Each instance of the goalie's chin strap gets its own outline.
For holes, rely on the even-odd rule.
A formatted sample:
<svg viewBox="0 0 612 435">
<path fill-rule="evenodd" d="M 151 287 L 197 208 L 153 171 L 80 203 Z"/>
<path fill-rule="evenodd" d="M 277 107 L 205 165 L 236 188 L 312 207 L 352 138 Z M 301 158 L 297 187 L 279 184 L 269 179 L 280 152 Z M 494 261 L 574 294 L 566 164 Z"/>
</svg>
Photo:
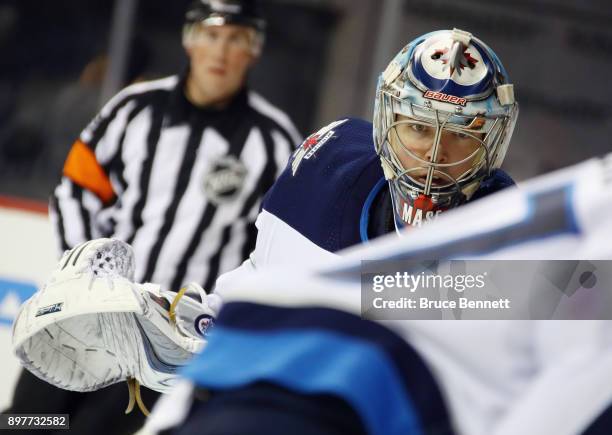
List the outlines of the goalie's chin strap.
<svg viewBox="0 0 612 435">
<path fill-rule="evenodd" d="M 129 402 L 124 414 L 128 414 L 133 411 L 135 403 L 139 406 L 138 407 L 145 416 L 149 416 L 150 412 L 145 405 L 142 399 L 140 391 L 140 384 L 136 378 L 128 378 L 126 382 L 127 382 L 129 393 Z M 169 316 L 171 324 L 176 328 L 176 307 L 188 288 L 184 287 L 179 290 L 179 291 L 174 298 L 169 309 Z"/>
</svg>

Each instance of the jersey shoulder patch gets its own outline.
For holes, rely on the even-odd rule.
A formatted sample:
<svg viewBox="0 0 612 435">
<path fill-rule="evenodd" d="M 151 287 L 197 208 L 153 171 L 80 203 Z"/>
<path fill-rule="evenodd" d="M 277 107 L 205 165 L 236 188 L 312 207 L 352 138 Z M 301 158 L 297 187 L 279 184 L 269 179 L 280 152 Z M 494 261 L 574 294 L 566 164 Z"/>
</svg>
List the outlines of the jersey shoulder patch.
<svg viewBox="0 0 612 435">
<path fill-rule="evenodd" d="M 349 118 L 335 121 L 324 127 L 307 137 L 300 147 L 298 147 L 291 157 L 291 168 L 292 174 L 294 177 L 302 160 L 308 160 L 313 157 L 318 150 L 327 142 L 334 137 L 335 129 L 348 121 Z"/>
<path fill-rule="evenodd" d="M 374 186 L 383 175 L 379 159 L 374 148 L 371 123 L 359 119 L 347 118 L 330 124 L 311 135 L 299 149 L 295 151 L 286 168 L 266 195 L 263 204 L 264 209 L 280 219 L 314 243 L 327 251 L 334 252 L 360 242 L 359 223 L 361 211 L 366 198 Z"/>
</svg>

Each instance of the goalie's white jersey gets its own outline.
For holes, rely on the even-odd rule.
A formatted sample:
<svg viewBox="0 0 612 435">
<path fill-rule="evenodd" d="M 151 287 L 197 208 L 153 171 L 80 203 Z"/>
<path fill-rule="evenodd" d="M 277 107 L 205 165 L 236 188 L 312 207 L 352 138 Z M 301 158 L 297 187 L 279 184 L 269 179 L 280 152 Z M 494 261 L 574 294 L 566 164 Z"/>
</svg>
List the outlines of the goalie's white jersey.
<svg viewBox="0 0 612 435">
<path fill-rule="evenodd" d="M 319 306 L 360 314 L 360 266 L 362 260 L 455 258 L 612 260 L 612 154 L 602 159 L 594 159 L 523 184 L 520 188 L 508 190 L 447 213 L 436 222 L 402 237 L 391 235 L 372 243 L 342 252 L 341 258 L 326 258 L 327 265 L 321 267 L 319 258 L 310 258 L 302 254 L 293 267 L 275 268 L 273 262 L 256 264 L 260 272 L 253 275 L 243 271 L 228 274 L 218 281 L 217 291 L 228 305 L 245 302 L 292 309 Z M 380 323 L 399 334 L 416 349 L 432 371 L 448 407 L 453 425 L 460 434 L 478 435 L 555 434 L 580 434 L 612 401 L 612 321 L 387 321 Z M 190 377 L 200 386 L 210 385 L 210 368 L 200 371 L 197 364 L 215 351 L 216 344 L 211 340 L 210 346 L 194 364 Z M 291 252 L 273 252 L 275 245 L 267 245 L 266 258 L 286 258 Z M 218 388 L 224 384 L 218 379 L 214 383 Z M 311 264 L 319 263 L 313 273 Z"/>
</svg>

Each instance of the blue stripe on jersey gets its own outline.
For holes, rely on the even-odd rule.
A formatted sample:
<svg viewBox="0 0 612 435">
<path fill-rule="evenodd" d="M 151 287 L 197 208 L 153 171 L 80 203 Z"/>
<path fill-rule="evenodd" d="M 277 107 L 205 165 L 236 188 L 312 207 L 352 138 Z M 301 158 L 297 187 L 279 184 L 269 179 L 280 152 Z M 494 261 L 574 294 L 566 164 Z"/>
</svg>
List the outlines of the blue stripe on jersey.
<svg viewBox="0 0 612 435">
<path fill-rule="evenodd" d="M 212 389 L 231 389 L 262 381 L 271 382 L 304 394 L 334 394 L 345 400 L 357 411 L 369 433 L 383 435 L 422 434 L 420 423 L 410 399 L 405 390 L 395 367 L 386 354 L 373 345 L 343 335 L 321 330 L 298 330 L 258 332 L 239 330 L 216 325 L 206 349 L 184 372 L 184 376 L 191 379 L 200 386 Z"/>
<path fill-rule="evenodd" d="M 576 184 L 572 183 L 567 185 L 562 188 L 564 192 L 563 198 L 564 204 L 564 208 L 563 208 L 567 223 L 565 232 L 571 232 L 576 234 L 580 234 L 581 232 L 572 200 L 575 194 L 575 185 Z M 558 233 L 562 234 L 563 232 Z"/>
<path fill-rule="evenodd" d="M 303 393 L 335 394 L 349 403 L 362 418 L 371 433 L 394 433 L 395 428 L 417 428 L 419 433 L 451 434 L 452 430 L 447 409 L 435 379 L 417 352 L 400 337 L 380 324 L 364 320 L 352 314 L 328 308 L 286 308 L 266 306 L 245 302 L 231 302 L 224 305 L 203 356 L 198 356 L 185 374 L 204 387 L 224 389 L 233 388 L 259 381 L 275 382 L 284 387 Z M 381 426 L 378 419 L 389 420 L 385 427 Z M 373 406 L 379 397 L 384 404 Z"/>
<path fill-rule="evenodd" d="M 364 204 L 361 212 L 360 223 L 360 231 L 361 241 L 365 242 L 369 240 L 368 233 L 368 227 L 370 215 L 370 209 L 372 204 L 374 200 L 385 184 L 386 184 L 387 180 L 383 177 L 378 181 L 368 195 Z"/>
<path fill-rule="evenodd" d="M 343 334 L 357 340 L 369 342 L 382 350 L 391 358 L 400 374 L 405 390 L 409 392 L 415 407 L 424 427 L 429 429 L 434 428 L 436 433 L 441 433 L 441 426 L 447 430 L 450 425 L 447 410 L 436 382 L 429 369 L 415 350 L 400 337 L 378 323 L 367 321 L 349 313 L 328 308 L 276 307 L 266 306 L 245 302 L 233 302 L 225 305 L 217 321 L 218 325 L 250 331 L 269 331 L 293 329 L 311 329 L 328 331 Z"/>
</svg>

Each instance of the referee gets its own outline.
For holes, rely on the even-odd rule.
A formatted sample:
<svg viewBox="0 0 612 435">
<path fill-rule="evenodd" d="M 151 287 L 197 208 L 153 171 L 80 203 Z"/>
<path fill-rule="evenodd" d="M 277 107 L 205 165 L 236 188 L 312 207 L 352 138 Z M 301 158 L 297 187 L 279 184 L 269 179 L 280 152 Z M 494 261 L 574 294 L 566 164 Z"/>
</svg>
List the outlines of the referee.
<svg viewBox="0 0 612 435">
<path fill-rule="evenodd" d="M 136 281 L 159 283 L 169 289 L 177 289 L 187 281 L 195 281 L 209 291 L 219 274 L 237 267 L 250 253 L 254 240 L 254 222 L 259 210 L 260 199 L 283 169 L 292 149 L 299 143 L 300 137 L 288 116 L 245 86 L 248 71 L 257 59 L 262 48 L 264 22 L 250 1 L 198 1 L 187 12 L 183 43 L 191 61 L 189 71 L 185 74 L 133 85 L 123 90 L 107 104 L 74 144 L 66 160 L 62 179 L 51 200 L 52 216 L 62 251 L 92 238 L 113 237 L 126 241 L 134 247 L 137 262 Z"/>
<path fill-rule="evenodd" d="M 188 8 L 183 33 L 183 44 L 190 61 L 189 69 L 182 74 L 126 87 L 108 102 L 72 146 L 65 163 L 62 177 L 51 198 L 50 213 L 62 252 L 92 238 L 109 237 L 121 239 L 134 246 L 136 261 L 136 282 L 157 282 L 167 289 L 178 290 L 183 283 L 195 281 L 210 291 L 217 276 L 240 265 L 254 247 L 256 233 L 255 222 L 262 197 L 283 169 L 293 149 L 301 139 L 289 116 L 246 87 L 248 72 L 260 55 L 263 44 L 265 23 L 254 0 L 199 0 Z M 109 387 L 94 393 L 74 393 L 57 389 L 23 371 L 9 412 L 69 413 L 71 430 L 75 433 L 130 434 L 142 424 L 142 416 L 136 413 L 123 417 L 128 397 L 124 384 Z M 150 407 L 155 392 L 144 396 Z"/>
</svg>

